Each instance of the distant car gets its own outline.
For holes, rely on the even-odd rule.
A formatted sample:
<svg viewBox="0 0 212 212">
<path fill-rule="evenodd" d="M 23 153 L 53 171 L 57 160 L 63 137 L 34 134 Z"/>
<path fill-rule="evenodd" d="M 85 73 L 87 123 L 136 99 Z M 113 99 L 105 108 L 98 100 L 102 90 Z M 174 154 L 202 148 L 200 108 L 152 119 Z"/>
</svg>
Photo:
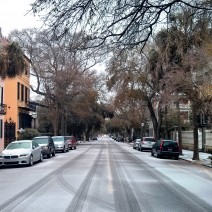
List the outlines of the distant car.
<svg viewBox="0 0 212 212">
<path fill-rule="evenodd" d="M 151 156 L 156 156 L 157 158 L 164 157 L 172 157 L 176 159 L 177 161 L 179 158 L 179 154 L 180 154 L 179 150 L 179 146 L 177 142 L 173 140 L 158 140 L 153 146 L 151 152 Z"/>
<path fill-rule="evenodd" d="M 65 136 L 54 136 L 52 137 L 55 147 L 55 151 L 61 151 L 65 153 L 65 152 L 69 151 L 68 141 L 65 139 Z"/>
<path fill-rule="evenodd" d="M 119 142 L 124 142 L 124 137 L 119 136 L 119 138 L 118 136 L 116 140 Z"/>
<path fill-rule="evenodd" d="M 55 156 L 55 146 L 53 141 L 51 137 L 49 136 L 41 136 L 37 137 L 34 137 L 33 140 L 37 142 L 40 147 L 41 145 L 42 149 L 43 155 L 48 157 L 49 159 L 51 156 Z"/>
<path fill-rule="evenodd" d="M 141 139 L 135 139 L 133 142 L 133 149 L 138 149 L 139 145 L 139 143 Z"/>
<path fill-rule="evenodd" d="M 151 150 L 153 145 L 154 143 L 155 145 L 155 139 L 152 137 L 144 137 L 140 140 L 138 150 L 140 151 L 147 150 Z"/>
<path fill-rule="evenodd" d="M 0 165 L 4 166 L 23 165 L 27 165 L 31 166 L 35 163 L 33 162 L 41 161 L 39 162 L 43 161 L 43 156 L 42 149 L 37 143 L 37 142 L 30 140 L 20 140 L 18 141 L 14 141 L 12 142 L 3 150 L 1 155 L 0 156 Z"/>
<path fill-rule="evenodd" d="M 68 141 L 68 145 L 69 149 L 74 150 L 72 149 L 76 149 L 77 143 L 77 141 L 75 137 L 73 136 L 65 136 L 65 141 L 66 139 Z"/>
</svg>

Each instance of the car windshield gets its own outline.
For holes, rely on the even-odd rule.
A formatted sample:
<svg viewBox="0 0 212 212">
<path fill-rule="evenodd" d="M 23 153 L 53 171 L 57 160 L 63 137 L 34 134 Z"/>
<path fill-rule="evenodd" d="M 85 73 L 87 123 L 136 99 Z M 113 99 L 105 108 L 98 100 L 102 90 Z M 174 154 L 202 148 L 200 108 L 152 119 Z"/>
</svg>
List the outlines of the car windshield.
<svg viewBox="0 0 212 212">
<path fill-rule="evenodd" d="M 73 140 L 73 137 L 65 137 L 65 140 Z"/>
<path fill-rule="evenodd" d="M 64 141 L 62 137 L 52 137 L 53 141 L 56 142 L 63 142 Z"/>
<path fill-rule="evenodd" d="M 36 141 L 38 144 L 48 144 L 48 139 L 46 138 L 36 138 L 32 140 Z"/>
<path fill-rule="evenodd" d="M 155 142 L 155 139 L 153 138 L 144 138 L 145 141 L 150 141 Z"/>
<path fill-rule="evenodd" d="M 166 146 L 173 147 L 177 146 L 177 142 L 173 141 L 164 141 L 164 144 L 162 145 Z"/>
<path fill-rule="evenodd" d="M 7 147 L 6 149 L 27 149 L 31 148 L 31 142 L 18 142 L 16 143 L 10 143 Z"/>
</svg>

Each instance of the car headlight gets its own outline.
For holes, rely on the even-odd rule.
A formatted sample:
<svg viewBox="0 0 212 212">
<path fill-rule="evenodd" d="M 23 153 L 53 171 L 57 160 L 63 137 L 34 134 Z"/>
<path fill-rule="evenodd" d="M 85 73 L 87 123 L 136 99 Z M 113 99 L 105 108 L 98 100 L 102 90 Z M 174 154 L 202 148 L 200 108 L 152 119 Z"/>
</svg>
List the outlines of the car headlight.
<svg viewBox="0 0 212 212">
<path fill-rule="evenodd" d="M 29 155 L 30 154 L 21 154 L 20 157 L 25 157 Z"/>
<path fill-rule="evenodd" d="M 43 150 L 47 150 L 48 148 L 48 146 L 43 146 L 42 148 Z"/>
</svg>

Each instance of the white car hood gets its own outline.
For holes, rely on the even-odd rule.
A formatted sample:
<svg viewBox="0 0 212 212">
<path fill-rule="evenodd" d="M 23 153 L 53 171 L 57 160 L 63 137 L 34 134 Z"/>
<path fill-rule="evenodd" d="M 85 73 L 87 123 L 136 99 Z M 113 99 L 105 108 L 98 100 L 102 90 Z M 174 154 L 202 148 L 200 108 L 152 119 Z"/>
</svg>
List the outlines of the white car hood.
<svg viewBox="0 0 212 212">
<path fill-rule="evenodd" d="M 61 145 L 65 143 L 62 141 L 55 141 L 54 143 L 58 145 Z"/>
<path fill-rule="evenodd" d="M 38 144 L 39 146 L 44 147 L 45 146 L 49 146 L 46 144 Z"/>
<path fill-rule="evenodd" d="M 10 150 L 3 150 L 2 153 L 4 155 L 15 155 L 26 154 L 31 153 L 31 149 L 14 149 Z"/>
</svg>

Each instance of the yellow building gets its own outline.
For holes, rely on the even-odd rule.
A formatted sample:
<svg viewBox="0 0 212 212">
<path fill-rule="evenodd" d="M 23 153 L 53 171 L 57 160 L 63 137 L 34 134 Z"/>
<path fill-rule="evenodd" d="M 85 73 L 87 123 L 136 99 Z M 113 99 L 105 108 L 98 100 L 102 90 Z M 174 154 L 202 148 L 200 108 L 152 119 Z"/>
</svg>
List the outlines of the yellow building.
<svg viewBox="0 0 212 212">
<path fill-rule="evenodd" d="M 6 78 L 4 81 L 4 103 L 7 107 L 7 111 L 5 115 L 4 116 L 4 147 L 6 147 L 11 141 L 16 139 L 21 131 L 26 128 L 31 128 L 32 120 L 32 118 L 29 111 L 33 111 L 33 108 L 30 108 L 30 62 L 29 60 L 26 56 L 25 58 L 27 62 L 27 65 L 22 75 L 19 75 L 14 78 Z"/>
</svg>

